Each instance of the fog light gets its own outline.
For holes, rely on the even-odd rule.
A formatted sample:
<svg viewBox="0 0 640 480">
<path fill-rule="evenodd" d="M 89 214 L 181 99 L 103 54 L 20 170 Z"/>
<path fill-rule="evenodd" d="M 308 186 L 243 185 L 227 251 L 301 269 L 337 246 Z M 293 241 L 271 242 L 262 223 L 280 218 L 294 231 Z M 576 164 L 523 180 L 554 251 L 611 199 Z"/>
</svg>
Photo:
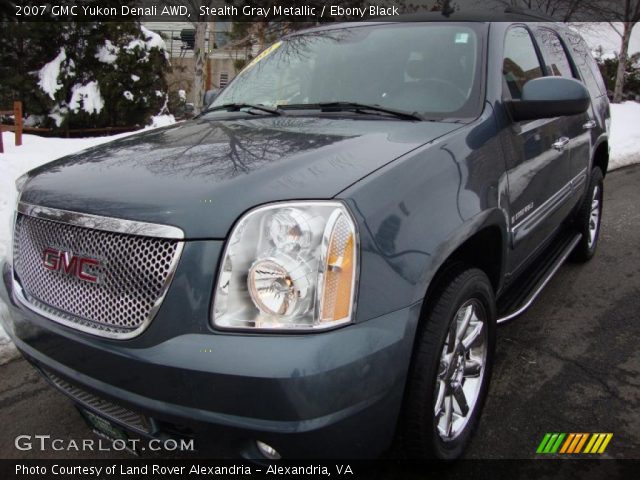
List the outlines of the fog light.
<svg viewBox="0 0 640 480">
<path fill-rule="evenodd" d="M 272 460 L 276 460 L 281 459 L 280 455 L 274 448 L 269 445 L 265 443 L 260 441 L 256 441 L 256 444 L 261 454 L 268 459 Z"/>
</svg>

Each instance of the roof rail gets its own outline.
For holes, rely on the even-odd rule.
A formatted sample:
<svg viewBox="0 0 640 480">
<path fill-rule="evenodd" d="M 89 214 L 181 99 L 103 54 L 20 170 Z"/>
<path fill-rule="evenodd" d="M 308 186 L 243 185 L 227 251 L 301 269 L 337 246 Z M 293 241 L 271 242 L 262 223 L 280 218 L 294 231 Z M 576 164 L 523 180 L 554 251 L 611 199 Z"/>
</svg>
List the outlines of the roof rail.
<svg viewBox="0 0 640 480">
<path fill-rule="evenodd" d="M 511 14 L 516 14 L 525 16 L 530 17 L 534 19 L 554 22 L 558 22 L 559 20 L 552 17 L 543 13 L 517 7 L 511 6 L 507 6 L 504 11 L 504 13 Z"/>
</svg>

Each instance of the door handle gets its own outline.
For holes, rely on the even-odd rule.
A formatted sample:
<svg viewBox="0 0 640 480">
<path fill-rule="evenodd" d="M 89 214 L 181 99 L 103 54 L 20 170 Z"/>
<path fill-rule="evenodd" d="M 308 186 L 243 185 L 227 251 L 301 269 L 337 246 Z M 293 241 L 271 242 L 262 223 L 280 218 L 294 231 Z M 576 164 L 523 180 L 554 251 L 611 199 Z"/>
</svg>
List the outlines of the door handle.
<svg viewBox="0 0 640 480">
<path fill-rule="evenodd" d="M 597 125 L 596 121 L 592 120 L 590 120 L 583 125 L 583 129 L 588 130 L 595 128 Z"/>
<path fill-rule="evenodd" d="M 552 144 L 552 147 L 557 150 L 560 151 L 564 150 L 564 149 L 568 144 L 570 140 L 568 137 L 560 137 L 557 141 Z"/>
</svg>

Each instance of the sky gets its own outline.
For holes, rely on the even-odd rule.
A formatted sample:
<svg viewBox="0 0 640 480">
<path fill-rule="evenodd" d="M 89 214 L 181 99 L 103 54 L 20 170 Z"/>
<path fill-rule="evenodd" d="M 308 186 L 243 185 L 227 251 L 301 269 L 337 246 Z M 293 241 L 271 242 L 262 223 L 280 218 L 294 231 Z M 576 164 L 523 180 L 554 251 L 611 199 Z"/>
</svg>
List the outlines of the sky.
<svg viewBox="0 0 640 480">
<path fill-rule="evenodd" d="M 593 50 L 600 45 L 602 45 L 604 53 L 611 53 L 620 51 L 621 38 L 609 24 L 605 22 L 598 23 L 578 24 L 577 25 L 583 25 L 579 27 L 580 32 L 585 40 Z M 640 23 L 632 31 L 629 53 L 632 54 L 640 51 Z M 618 28 L 621 32 L 621 23 Z"/>
</svg>

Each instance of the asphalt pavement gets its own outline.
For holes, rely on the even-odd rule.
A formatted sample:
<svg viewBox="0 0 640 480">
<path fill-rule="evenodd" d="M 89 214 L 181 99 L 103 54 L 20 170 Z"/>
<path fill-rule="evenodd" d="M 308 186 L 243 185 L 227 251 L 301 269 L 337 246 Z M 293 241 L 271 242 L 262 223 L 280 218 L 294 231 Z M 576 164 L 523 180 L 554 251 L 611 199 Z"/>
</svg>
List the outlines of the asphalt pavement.
<svg viewBox="0 0 640 480">
<path fill-rule="evenodd" d="M 637 317 L 640 306 L 640 165 L 612 172 L 606 178 L 603 228 L 598 253 L 590 263 L 583 265 L 569 263 L 563 266 L 532 307 L 519 318 L 499 328 L 496 363 L 489 395 L 479 429 L 467 453 L 467 458 L 535 458 L 537 446 L 546 432 L 571 433 L 614 433 L 604 457 L 640 459 L 640 322 Z M 109 451 L 42 451 L 17 450 L 14 439 L 20 435 L 50 435 L 56 438 L 80 440 L 94 437 L 72 404 L 50 386 L 21 358 L 0 367 L 0 458 L 131 458 L 128 453 Z"/>
</svg>

